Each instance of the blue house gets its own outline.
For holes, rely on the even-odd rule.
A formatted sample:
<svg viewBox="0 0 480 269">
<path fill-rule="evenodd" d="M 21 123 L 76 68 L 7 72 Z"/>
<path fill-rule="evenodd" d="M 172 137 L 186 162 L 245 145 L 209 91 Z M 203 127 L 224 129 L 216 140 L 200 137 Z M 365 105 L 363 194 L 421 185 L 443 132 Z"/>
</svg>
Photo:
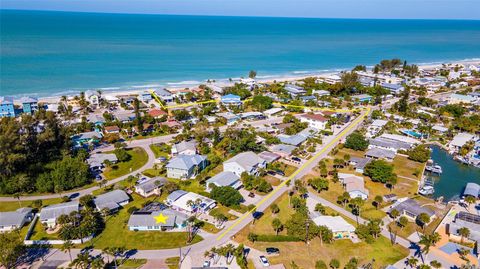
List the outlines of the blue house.
<svg viewBox="0 0 480 269">
<path fill-rule="evenodd" d="M 354 103 L 359 103 L 370 102 L 372 100 L 372 96 L 371 96 L 367 94 L 362 94 L 358 95 L 352 96 L 352 99 L 356 102 Z"/>
<path fill-rule="evenodd" d="M 4 97 L 0 96 L 0 117 L 15 117 L 15 111 L 14 106 L 13 97 Z"/>
<path fill-rule="evenodd" d="M 23 113 L 32 114 L 36 111 L 38 111 L 38 101 L 36 98 L 28 97 L 23 97 L 21 98 L 20 99 L 20 103 L 22 103 Z"/>
<path fill-rule="evenodd" d="M 221 100 L 222 104 L 227 105 L 237 105 L 241 104 L 241 100 L 240 96 L 232 94 L 228 94 L 226 95 L 221 97 Z"/>
</svg>

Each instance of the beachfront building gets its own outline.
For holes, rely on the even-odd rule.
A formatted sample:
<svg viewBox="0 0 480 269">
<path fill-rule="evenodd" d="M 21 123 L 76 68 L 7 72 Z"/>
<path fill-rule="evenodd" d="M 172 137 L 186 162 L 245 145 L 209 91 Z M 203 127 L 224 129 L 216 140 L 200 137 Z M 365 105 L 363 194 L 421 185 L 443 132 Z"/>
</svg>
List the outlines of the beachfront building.
<svg viewBox="0 0 480 269">
<path fill-rule="evenodd" d="M 329 119 L 325 117 L 321 114 L 320 113 L 316 114 L 312 114 L 306 113 L 308 114 L 303 114 L 299 116 L 300 121 L 308 123 L 309 127 L 314 129 L 317 130 L 325 130 L 327 126 L 328 120 Z"/>
<path fill-rule="evenodd" d="M 315 82 L 319 83 L 323 82 L 332 85 L 341 82 L 341 78 L 340 75 L 336 74 L 333 74 L 325 76 L 320 76 L 318 80 Z"/>
<path fill-rule="evenodd" d="M 253 152 L 250 151 L 246 152 L 240 153 L 231 158 L 223 163 L 224 171 L 232 172 L 233 173 L 240 177 L 243 172 L 245 172 L 250 175 L 258 175 L 261 169 L 266 168 L 266 161 Z"/>
<path fill-rule="evenodd" d="M 97 210 L 100 211 L 107 209 L 110 212 L 115 212 L 119 210 L 119 209 L 129 203 L 130 198 L 129 197 L 125 191 L 121 190 L 114 190 L 109 192 L 99 195 L 93 200 Z"/>
<path fill-rule="evenodd" d="M 186 220 L 188 219 L 188 215 L 168 208 L 162 207 L 161 209 L 152 211 L 148 210 L 140 210 L 132 213 L 127 224 L 130 231 L 181 231 L 186 225 Z"/>
<path fill-rule="evenodd" d="M 143 197 L 148 197 L 152 195 L 160 195 L 161 193 L 161 189 L 165 184 L 167 181 L 165 178 L 161 177 L 153 177 L 155 178 L 150 178 L 146 180 L 144 180 L 135 185 L 135 192 Z"/>
<path fill-rule="evenodd" d="M 221 103 L 224 105 L 230 106 L 231 105 L 240 105 L 242 104 L 240 96 L 232 94 L 228 94 L 221 97 Z"/>
<path fill-rule="evenodd" d="M 173 102 L 174 97 L 172 93 L 169 91 L 165 89 L 158 89 L 156 90 L 155 91 L 155 95 L 159 97 L 162 101 L 167 102 Z"/>
<path fill-rule="evenodd" d="M 32 209 L 31 208 L 23 207 L 25 208 L 20 208 L 15 211 L 5 212 L 0 212 L 0 233 L 4 232 L 8 232 L 12 231 L 16 229 L 21 229 L 25 224 L 26 223 L 32 221 L 33 217 Z"/>
<path fill-rule="evenodd" d="M 296 85 L 290 84 L 286 84 L 284 88 L 292 97 L 293 98 L 295 98 L 302 95 L 306 94 L 306 90 L 302 87 Z"/>
<path fill-rule="evenodd" d="M 182 141 L 173 145 L 171 148 L 171 153 L 173 156 L 182 155 L 193 155 L 197 154 L 197 144 L 195 140 L 191 140 L 189 141 Z"/>
<path fill-rule="evenodd" d="M 216 201 L 196 193 L 190 192 L 186 192 L 182 190 L 178 190 L 173 192 L 167 197 L 166 202 L 169 205 L 174 209 L 182 212 L 190 214 L 196 212 L 202 213 L 206 213 L 212 209 L 216 207 Z"/>
<path fill-rule="evenodd" d="M 476 137 L 474 134 L 466 133 L 460 133 L 456 135 L 455 136 L 449 144 L 449 147 L 451 151 L 457 152 L 466 144 L 471 141 L 473 141 L 477 138 Z"/>
<path fill-rule="evenodd" d="M 342 173 L 338 173 L 338 176 L 340 181 L 343 185 L 345 189 L 346 192 L 348 192 L 351 198 L 355 198 L 359 197 L 363 200 L 367 200 L 369 195 L 369 191 L 365 188 L 364 184 L 364 180 L 363 177 L 361 177 L 351 174 Z"/>
<path fill-rule="evenodd" d="M 0 96 L 0 117 L 15 117 L 16 113 L 15 115 L 14 101 L 13 97 L 6 97 Z"/>
<path fill-rule="evenodd" d="M 39 109 L 38 106 L 38 99 L 31 97 L 21 97 L 19 101 L 22 105 L 23 113 L 30 114 L 32 114 Z"/>
<path fill-rule="evenodd" d="M 205 156 L 196 154 L 192 155 L 179 155 L 173 158 L 168 162 L 166 166 L 167 172 L 167 177 L 171 178 L 184 179 L 188 179 L 194 177 L 207 166 L 207 160 Z"/>
<path fill-rule="evenodd" d="M 416 201 L 410 198 L 405 197 L 407 198 L 403 198 L 399 199 L 393 204 L 388 212 L 390 213 L 395 209 L 399 212 L 401 216 L 405 216 L 406 217 L 411 221 L 416 221 L 417 217 L 421 214 L 423 213 L 427 214 L 430 218 L 431 222 L 435 216 L 435 212 L 431 209 L 427 207 L 423 206 L 422 206 Z"/>
<path fill-rule="evenodd" d="M 73 212 L 75 211 L 79 211 L 79 202 L 77 201 L 73 201 L 69 202 L 52 205 L 47 206 L 41 209 L 40 214 L 40 220 L 42 224 L 53 230 L 56 226 L 56 222 L 58 218 L 62 215 L 68 215 Z"/>
<path fill-rule="evenodd" d="M 97 92 L 91 90 L 87 90 L 85 93 L 85 99 L 91 104 L 89 105 L 98 106 L 100 103 L 100 94 Z"/>
<path fill-rule="evenodd" d="M 147 103 L 153 99 L 153 98 L 150 92 L 146 91 L 145 91 L 139 94 L 139 100 L 143 102 Z"/>
<path fill-rule="evenodd" d="M 346 221 L 340 216 L 319 216 L 312 219 L 313 222 L 318 226 L 323 226 L 328 228 L 332 232 L 335 239 L 346 239 L 350 238 L 355 237 L 355 227 Z"/>
<path fill-rule="evenodd" d="M 229 186 L 235 189 L 239 189 L 242 185 L 242 183 L 239 176 L 232 172 L 228 171 L 224 171 L 217 174 L 206 181 L 206 192 L 210 192 L 212 188 L 211 189 L 212 184 L 218 187 L 225 187 Z"/>
</svg>

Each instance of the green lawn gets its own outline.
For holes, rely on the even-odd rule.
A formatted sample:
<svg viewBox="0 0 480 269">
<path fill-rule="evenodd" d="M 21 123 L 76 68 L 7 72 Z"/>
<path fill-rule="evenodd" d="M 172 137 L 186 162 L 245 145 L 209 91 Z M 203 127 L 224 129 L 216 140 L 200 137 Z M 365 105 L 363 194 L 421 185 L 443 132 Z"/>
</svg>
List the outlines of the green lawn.
<svg viewBox="0 0 480 269">
<path fill-rule="evenodd" d="M 118 268 L 121 269 L 135 269 L 140 267 L 146 263 L 148 261 L 145 259 L 128 259 L 122 263 Z"/>
<path fill-rule="evenodd" d="M 164 157 L 169 158 L 169 156 L 171 152 L 171 146 L 170 146 L 166 144 L 159 145 L 157 144 L 153 144 L 149 146 L 151 147 L 150 148 L 154 154 L 156 158 L 163 156 Z"/>
<path fill-rule="evenodd" d="M 222 213 L 225 216 L 230 220 L 234 220 L 238 218 L 238 217 L 229 213 L 229 211 L 230 209 L 226 207 L 219 204 L 218 205 L 208 213 L 212 216 L 218 213 Z"/>
<path fill-rule="evenodd" d="M 5 202 L 0 202 L 0 212 L 11 211 L 13 211 L 19 208 L 24 207 L 33 207 L 32 204 L 33 201 L 25 201 L 19 200 L 21 201 Z M 54 198 L 52 199 L 46 199 L 42 200 L 42 205 L 44 206 L 61 203 L 61 198 Z"/>
<path fill-rule="evenodd" d="M 137 208 L 141 208 L 144 203 L 155 200 L 155 197 L 145 199 L 135 194 L 133 196 L 134 200 L 132 201 L 116 214 L 108 217 L 106 222 L 106 226 L 104 230 L 101 234 L 85 244 L 84 247 L 93 245 L 96 249 L 103 249 L 107 247 L 118 246 L 122 246 L 128 249 L 160 249 L 175 248 L 186 245 L 187 233 L 185 232 L 138 231 L 139 232 L 129 231 L 127 225 L 130 214 L 127 212 L 128 208 L 136 206 Z M 202 240 L 201 236 L 196 235 L 192 243 L 198 242 Z M 163 201 L 164 197 L 160 197 L 157 201 Z M 167 196 L 165 194 L 161 196 Z"/>
<path fill-rule="evenodd" d="M 394 171 L 398 176 L 402 176 L 415 179 L 420 180 L 422 171 L 425 164 L 417 162 L 410 160 L 406 157 L 397 155 L 394 159 L 393 163 L 394 167 Z"/>
<path fill-rule="evenodd" d="M 332 258 L 338 259 L 341 263 L 341 269 L 350 258 L 355 257 L 359 259 L 361 264 L 367 263 L 375 258 L 374 268 L 382 268 L 388 264 L 392 264 L 408 255 L 408 250 L 397 245 L 392 247 L 388 238 L 381 237 L 375 242 L 371 244 L 363 242 L 355 244 L 348 240 L 337 240 L 330 244 L 321 244 L 320 240 L 312 240 L 308 246 L 301 242 L 258 242 L 252 243 L 247 240 L 248 233 L 252 232 L 258 234 L 276 234 L 271 225 L 272 218 L 279 218 L 283 224 L 288 220 L 294 211 L 289 206 L 288 197 L 285 193 L 275 202 L 280 208 L 280 212 L 273 216 L 269 208 L 264 211 L 264 215 L 256 222 L 247 226 L 238 233 L 235 237 L 235 241 L 242 243 L 263 251 L 267 247 L 274 246 L 280 248 L 280 255 L 269 257 L 271 264 L 283 264 L 290 269 L 292 260 L 301 268 L 314 268 L 317 260 L 321 259 L 328 264 Z M 330 208 L 327 208 L 327 214 L 332 215 L 339 214 Z M 354 224 L 354 221 L 344 217 L 349 222 Z M 285 230 L 279 234 L 287 234 Z"/>
<path fill-rule="evenodd" d="M 124 162 L 120 162 L 116 164 L 111 167 L 106 168 L 103 174 L 106 179 L 109 180 L 114 179 L 132 172 L 140 168 L 147 163 L 148 159 L 147 153 L 141 148 L 133 148 L 131 149 L 127 149 L 127 153 L 131 156 L 131 160 Z"/>
<path fill-rule="evenodd" d="M 58 233 L 48 234 L 47 233 L 44 227 L 40 221 L 41 220 L 37 220 L 33 231 L 29 239 L 32 240 L 54 240 L 59 239 L 59 237 Z"/>
<path fill-rule="evenodd" d="M 180 257 L 170 257 L 165 260 L 165 262 L 167 265 L 169 269 L 177 269 L 180 261 Z"/>
</svg>

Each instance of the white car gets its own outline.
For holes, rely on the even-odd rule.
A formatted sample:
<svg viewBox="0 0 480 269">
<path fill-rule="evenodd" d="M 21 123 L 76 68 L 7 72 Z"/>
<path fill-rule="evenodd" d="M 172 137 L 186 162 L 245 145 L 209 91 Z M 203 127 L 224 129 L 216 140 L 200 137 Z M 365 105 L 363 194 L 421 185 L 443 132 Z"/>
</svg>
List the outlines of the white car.
<svg viewBox="0 0 480 269">
<path fill-rule="evenodd" d="M 266 267 L 270 266 L 268 259 L 264 256 L 261 256 L 259 257 L 260 261 L 264 267 Z"/>
<path fill-rule="evenodd" d="M 208 261 L 204 261 L 203 266 L 204 268 L 209 267 L 210 267 L 210 261 L 206 260 Z"/>
</svg>

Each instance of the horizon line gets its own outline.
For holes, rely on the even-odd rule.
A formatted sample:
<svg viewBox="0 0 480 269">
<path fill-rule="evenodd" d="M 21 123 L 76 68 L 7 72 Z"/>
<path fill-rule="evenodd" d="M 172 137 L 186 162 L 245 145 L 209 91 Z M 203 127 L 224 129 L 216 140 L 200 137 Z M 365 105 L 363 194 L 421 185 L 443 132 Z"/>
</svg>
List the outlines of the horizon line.
<svg viewBox="0 0 480 269">
<path fill-rule="evenodd" d="M 318 17 L 286 16 L 270 16 L 240 15 L 229 15 L 207 14 L 187 14 L 165 13 L 151 13 L 129 12 L 115 12 L 111 11 L 107 12 L 95 11 L 87 11 L 65 10 L 43 9 L 29 9 L 1 8 L 0 6 L 0 11 L 15 11 L 38 12 L 72 13 L 95 14 L 127 15 L 138 15 L 161 16 L 185 16 L 208 17 L 226 17 L 249 18 L 267 18 L 304 19 L 319 19 L 342 20 L 393 20 L 416 21 L 480 21 L 480 18 L 476 19 L 470 18 L 381 18 L 359 17 Z"/>
</svg>

